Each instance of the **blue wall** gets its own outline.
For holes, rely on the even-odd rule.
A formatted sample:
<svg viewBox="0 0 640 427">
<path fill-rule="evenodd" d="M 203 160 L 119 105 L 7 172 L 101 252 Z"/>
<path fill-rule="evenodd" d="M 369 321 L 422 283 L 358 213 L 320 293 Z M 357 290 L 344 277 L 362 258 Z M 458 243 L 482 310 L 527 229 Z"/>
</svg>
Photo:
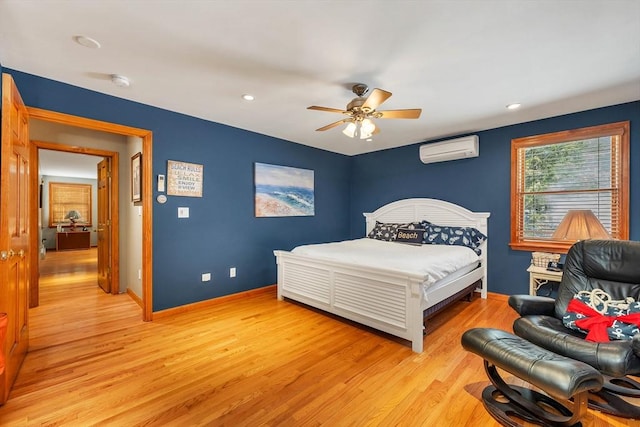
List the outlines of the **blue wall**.
<svg viewBox="0 0 640 427">
<path fill-rule="evenodd" d="M 489 220 L 488 259 L 488 291 L 505 294 L 528 293 L 528 274 L 526 270 L 530 262 L 531 252 L 513 251 L 508 245 L 510 237 L 510 148 L 512 139 L 528 136 L 628 120 L 631 121 L 630 236 L 632 240 L 640 240 L 640 101 L 479 132 L 480 144 L 480 156 L 476 158 L 423 165 L 419 159 L 419 144 L 357 156 L 353 158 L 351 177 L 351 238 L 362 237 L 365 231 L 362 212 L 369 212 L 391 201 L 411 197 L 426 197 L 446 200 L 463 206 L 473 211 L 486 211 L 491 213 Z"/>
<path fill-rule="evenodd" d="M 204 198 L 170 197 L 165 205 L 154 204 L 153 218 L 154 256 L 153 311 L 159 310 L 272 284 L 276 282 L 276 266 L 272 251 L 276 249 L 290 249 L 299 244 L 363 237 L 365 229 L 362 213 L 371 211 L 391 201 L 409 197 L 429 197 L 452 201 L 473 211 L 489 211 L 489 291 L 506 294 L 527 293 L 530 252 L 512 251 L 508 245 L 510 233 L 510 139 L 533 135 L 627 120 L 631 120 L 631 239 L 640 241 L 640 157 L 640 101 L 479 132 L 481 157 L 426 165 L 421 163 L 418 156 L 419 144 L 350 157 L 320 150 L 98 93 L 4 68 L 14 76 L 26 105 L 151 130 L 154 136 L 153 157 L 153 175 L 165 174 L 167 159 L 204 164 Z M 315 170 L 315 217 L 255 218 L 253 199 L 253 162 L 269 163 Z M 191 217 L 187 220 L 177 220 L 178 206 L 189 206 Z M 201 272 L 212 272 L 213 280 L 209 285 L 200 281 Z M 238 278 L 228 279 L 228 268 L 238 268 Z"/>
<path fill-rule="evenodd" d="M 31 106 L 153 131 L 153 175 L 166 174 L 167 159 L 204 164 L 203 198 L 168 196 L 167 204 L 161 205 L 154 201 L 153 212 L 153 311 L 160 310 L 276 283 L 276 263 L 272 252 L 275 248 L 288 250 L 299 244 L 347 239 L 349 235 L 349 187 L 351 158 L 344 156 L 121 99 L 5 68 L 13 76 L 26 104 Z M 268 163 L 314 170 L 315 188 L 315 217 L 254 218 L 253 162 Z M 177 219 L 177 207 L 190 207 L 190 219 Z M 202 272 L 212 272 L 213 280 L 207 283 L 200 282 Z M 230 267 L 237 267 L 237 278 L 228 277 Z"/>
</svg>

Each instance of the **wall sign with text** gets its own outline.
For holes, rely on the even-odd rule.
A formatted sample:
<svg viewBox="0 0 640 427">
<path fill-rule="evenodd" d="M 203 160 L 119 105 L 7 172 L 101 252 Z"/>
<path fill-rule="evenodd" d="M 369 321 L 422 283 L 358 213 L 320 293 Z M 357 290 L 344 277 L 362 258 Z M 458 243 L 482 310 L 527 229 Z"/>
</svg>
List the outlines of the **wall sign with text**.
<svg viewBox="0 0 640 427">
<path fill-rule="evenodd" d="M 203 165 L 176 161 L 168 160 L 167 171 L 167 195 L 194 197 L 202 197 L 203 185 Z"/>
</svg>

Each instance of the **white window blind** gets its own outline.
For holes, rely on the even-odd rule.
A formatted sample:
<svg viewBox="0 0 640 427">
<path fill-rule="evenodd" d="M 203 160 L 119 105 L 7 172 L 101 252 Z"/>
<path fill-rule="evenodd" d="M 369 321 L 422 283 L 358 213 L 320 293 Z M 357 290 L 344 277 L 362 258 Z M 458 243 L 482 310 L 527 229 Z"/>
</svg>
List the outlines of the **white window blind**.
<svg viewBox="0 0 640 427">
<path fill-rule="evenodd" d="M 610 234 L 617 234 L 618 226 L 615 204 L 619 194 L 619 185 L 616 174 L 610 173 L 617 169 L 616 143 L 612 143 L 612 136 L 533 147 L 523 149 L 521 159 L 524 172 L 524 190 L 522 194 L 524 203 L 522 232 L 524 238 L 550 238 L 568 211 L 572 209 L 588 209 L 592 211 Z"/>
</svg>

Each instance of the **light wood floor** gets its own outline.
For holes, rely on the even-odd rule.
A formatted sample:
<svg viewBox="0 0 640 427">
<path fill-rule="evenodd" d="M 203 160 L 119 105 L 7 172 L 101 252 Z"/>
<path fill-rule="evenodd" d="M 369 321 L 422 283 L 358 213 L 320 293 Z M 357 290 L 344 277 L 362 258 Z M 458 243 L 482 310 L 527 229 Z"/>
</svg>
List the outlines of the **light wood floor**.
<svg viewBox="0 0 640 427">
<path fill-rule="evenodd" d="M 423 354 L 412 353 L 409 344 L 292 303 L 277 301 L 273 291 L 144 323 L 139 306 L 126 295 L 106 295 L 97 287 L 95 275 L 95 250 L 48 253 L 42 266 L 40 307 L 30 310 L 30 351 L 7 403 L 0 410 L 0 425 L 22 426 L 43 425 L 184 426 L 199 425 L 222 426 L 489 426 L 499 425 L 485 412 L 479 396 L 487 384 L 480 357 L 462 350 L 459 336 L 470 327 L 496 327 L 508 330 L 515 316 L 501 297 L 459 303 L 430 321 Z M 638 421 L 618 419 L 589 410 L 584 426 L 638 426 Z M 523 384 L 506 373 L 507 381 Z M 175 292 L 180 292 L 180 283 L 175 283 Z"/>
</svg>

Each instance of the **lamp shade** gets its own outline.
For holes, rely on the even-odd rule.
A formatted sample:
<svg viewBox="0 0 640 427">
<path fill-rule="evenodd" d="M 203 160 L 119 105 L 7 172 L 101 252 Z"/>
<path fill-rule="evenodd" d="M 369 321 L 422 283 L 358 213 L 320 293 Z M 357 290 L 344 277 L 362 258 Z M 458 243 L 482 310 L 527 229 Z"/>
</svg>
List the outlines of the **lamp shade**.
<svg viewBox="0 0 640 427">
<path fill-rule="evenodd" d="M 555 240 L 560 240 L 577 241 L 589 239 L 612 239 L 602 224 L 591 210 L 569 210 L 551 237 Z"/>
<path fill-rule="evenodd" d="M 75 210 L 71 210 L 65 215 L 65 219 L 68 219 L 72 226 L 72 228 L 74 227 L 76 223 L 80 221 L 81 216 L 79 212 Z"/>
<path fill-rule="evenodd" d="M 355 122 L 350 122 L 345 128 L 342 133 L 349 137 L 353 139 L 356 134 L 357 128 L 357 126 Z"/>
<path fill-rule="evenodd" d="M 376 130 L 376 126 L 370 119 L 366 118 L 366 119 L 359 121 L 351 122 L 347 125 L 342 133 L 351 138 L 356 138 L 363 139 L 370 138 Z"/>
<path fill-rule="evenodd" d="M 375 124 L 369 119 L 367 118 L 362 121 L 360 138 L 363 139 L 370 138 L 373 134 L 376 128 Z"/>
</svg>

